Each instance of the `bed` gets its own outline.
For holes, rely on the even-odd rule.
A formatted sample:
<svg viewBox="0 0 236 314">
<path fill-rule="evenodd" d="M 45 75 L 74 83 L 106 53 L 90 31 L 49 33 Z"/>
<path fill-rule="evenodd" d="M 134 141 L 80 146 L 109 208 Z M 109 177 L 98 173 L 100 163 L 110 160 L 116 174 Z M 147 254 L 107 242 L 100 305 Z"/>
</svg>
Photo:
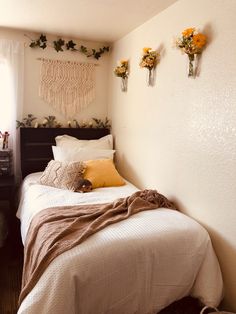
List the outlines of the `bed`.
<svg viewBox="0 0 236 314">
<path fill-rule="evenodd" d="M 138 212 L 128 218 L 110 225 L 89 236 L 85 241 L 56 257 L 45 270 L 32 289 L 23 299 L 18 310 L 18 314 L 53 313 L 62 314 L 66 313 L 85 314 L 155 314 L 173 302 L 189 295 L 198 298 L 203 304 L 216 307 L 220 303 L 223 292 L 223 285 L 221 271 L 207 231 L 197 222 L 176 210 L 161 207 L 155 209 Z M 39 184 L 39 179 L 49 160 L 53 158 L 51 145 L 55 145 L 55 139 L 57 135 L 68 134 L 80 139 L 92 140 L 102 138 L 110 133 L 108 129 L 26 129 L 21 130 L 21 155 L 22 171 L 24 179 L 21 189 L 21 196 L 17 215 L 21 222 L 22 243 L 25 244 L 32 220 L 46 208 L 79 205 L 109 204 L 120 198 L 127 198 L 140 191 L 133 185 L 124 179 L 125 184 L 120 186 L 97 187 L 88 193 L 79 193 L 72 191 Z M 42 147 L 48 148 L 42 151 Z"/>
</svg>

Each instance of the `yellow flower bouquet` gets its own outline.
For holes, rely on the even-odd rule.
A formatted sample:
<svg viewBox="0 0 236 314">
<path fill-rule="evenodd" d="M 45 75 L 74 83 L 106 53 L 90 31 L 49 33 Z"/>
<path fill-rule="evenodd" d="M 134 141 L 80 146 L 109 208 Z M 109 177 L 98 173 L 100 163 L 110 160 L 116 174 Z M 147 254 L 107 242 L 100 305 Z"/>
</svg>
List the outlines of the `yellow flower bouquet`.
<svg viewBox="0 0 236 314">
<path fill-rule="evenodd" d="M 197 54 L 201 54 L 204 47 L 205 47 L 207 39 L 205 35 L 201 33 L 197 32 L 195 28 L 188 28 L 183 31 L 181 37 L 177 39 L 176 44 L 176 46 L 182 50 L 182 51 L 188 55 L 189 63 L 189 69 L 188 76 L 195 76 L 195 70 L 194 72 L 193 62 L 195 59 L 195 55 Z"/>
<path fill-rule="evenodd" d="M 151 48 L 147 47 L 143 48 L 143 54 L 139 65 L 140 65 L 141 68 L 147 68 L 149 71 L 148 81 L 148 85 L 153 85 L 153 76 L 152 78 L 153 71 L 155 68 L 159 60 L 160 54 L 156 51 Z"/>
<path fill-rule="evenodd" d="M 114 70 L 114 74 L 118 77 L 121 77 L 121 90 L 123 91 L 127 91 L 127 85 L 128 73 L 129 75 L 128 69 L 129 65 L 128 64 L 128 60 L 120 60 L 118 65 L 117 66 Z"/>
</svg>

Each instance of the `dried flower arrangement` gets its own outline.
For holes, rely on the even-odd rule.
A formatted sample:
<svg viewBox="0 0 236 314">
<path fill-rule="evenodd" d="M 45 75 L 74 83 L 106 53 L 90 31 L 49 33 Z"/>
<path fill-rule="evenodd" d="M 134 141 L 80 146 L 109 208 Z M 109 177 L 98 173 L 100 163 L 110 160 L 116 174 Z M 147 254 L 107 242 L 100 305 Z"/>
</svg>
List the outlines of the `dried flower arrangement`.
<svg viewBox="0 0 236 314">
<path fill-rule="evenodd" d="M 128 70 L 129 65 L 128 60 L 120 60 L 118 65 L 115 67 L 114 72 L 114 73 L 116 76 L 121 78 L 121 90 L 123 91 L 127 91 L 127 81 L 129 73 Z"/>
<path fill-rule="evenodd" d="M 204 34 L 200 33 L 194 28 L 188 28 L 183 31 L 181 37 L 176 40 L 176 46 L 181 49 L 181 51 L 188 55 L 189 63 L 188 77 L 195 77 L 196 71 L 196 69 L 194 69 L 194 65 L 193 63 L 195 59 L 195 55 L 201 54 L 206 44 L 207 38 Z"/>
<path fill-rule="evenodd" d="M 144 48 L 143 49 L 143 54 L 141 60 L 139 64 L 141 68 L 147 68 L 148 70 L 148 85 L 153 85 L 154 83 L 153 72 L 156 66 L 159 61 L 160 55 L 157 51 L 152 49 L 153 48 L 146 47 Z"/>
</svg>

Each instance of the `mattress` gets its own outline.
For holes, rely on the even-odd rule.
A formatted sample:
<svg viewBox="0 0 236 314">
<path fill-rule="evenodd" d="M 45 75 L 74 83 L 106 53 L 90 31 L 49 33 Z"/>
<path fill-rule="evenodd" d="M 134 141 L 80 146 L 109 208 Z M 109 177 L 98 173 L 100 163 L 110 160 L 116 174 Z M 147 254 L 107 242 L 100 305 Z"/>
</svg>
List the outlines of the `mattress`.
<svg viewBox="0 0 236 314">
<path fill-rule="evenodd" d="M 147 314 L 156 313 L 171 303 L 188 295 L 198 298 L 204 305 L 217 306 L 221 300 L 223 288 L 222 277 L 218 261 L 214 252 L 209 235 L 201 225 L 189 217 L 177 211 L 163 208 L 137 213 L 127 219 L 111 225 L 93 235 L 79 245 L 57 257 L 48 267 L 33 289 L 22 302 L 18 312 L 20 314 L 48 313 L 53 314 L 75 313 L 80 314 Z M 126 180 L 125 186 L 94 189 L 88 193 L 77 193 L 45 186 L 37 183 L 40 173 L 35 173 L 26 177 L 22 186 L 20 204 L 16 215 L 21 221 L 21 228 L 22 240 L 24 244 L 31 218 L 42 209 L 61 205 L 94 204 L 111 202 L 117 198 L 129 196 L 138 189 Z"/>
</svg>

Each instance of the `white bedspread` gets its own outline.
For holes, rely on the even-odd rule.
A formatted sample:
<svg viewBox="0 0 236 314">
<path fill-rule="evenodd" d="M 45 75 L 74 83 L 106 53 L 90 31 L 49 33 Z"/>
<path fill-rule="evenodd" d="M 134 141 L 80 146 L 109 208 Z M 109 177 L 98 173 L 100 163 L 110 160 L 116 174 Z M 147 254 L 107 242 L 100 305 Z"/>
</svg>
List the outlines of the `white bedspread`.
<svg viewBox="0 0 236 314">
<path fill-rule="evenodd" d="M 196 297 L 209 306 L 217 306 L 222 298 L 222 279 L 219 265 L 211 244 L 209 236 L 205 229 L 192 219 L 177 211 L 161 208 L 161 209 L 145 211 L 134 215 L 128 219 L 109 226 L 92 236 L 78 246 L 56 258 L 49 266 L 29 295 L 24 299 L 17 314 L 152 314 L 156 313 L 174 301 L 188 295 Z M 27 177 L 22 188 L 22 196 L 17 215 L 21 220 L 21 226 L 22 238 L 24 243 L 30 221 L 34 214 L 45 208 L 60 205 L 103 203 L 110 202 L 119 197 L 127 196 L 138 190 L 129 183 L 121 187 L 96 189 L 89 193 L 75 193 L 44 186 L 34 183 L 40 174 L 34 174 Z"/>
</svg>

